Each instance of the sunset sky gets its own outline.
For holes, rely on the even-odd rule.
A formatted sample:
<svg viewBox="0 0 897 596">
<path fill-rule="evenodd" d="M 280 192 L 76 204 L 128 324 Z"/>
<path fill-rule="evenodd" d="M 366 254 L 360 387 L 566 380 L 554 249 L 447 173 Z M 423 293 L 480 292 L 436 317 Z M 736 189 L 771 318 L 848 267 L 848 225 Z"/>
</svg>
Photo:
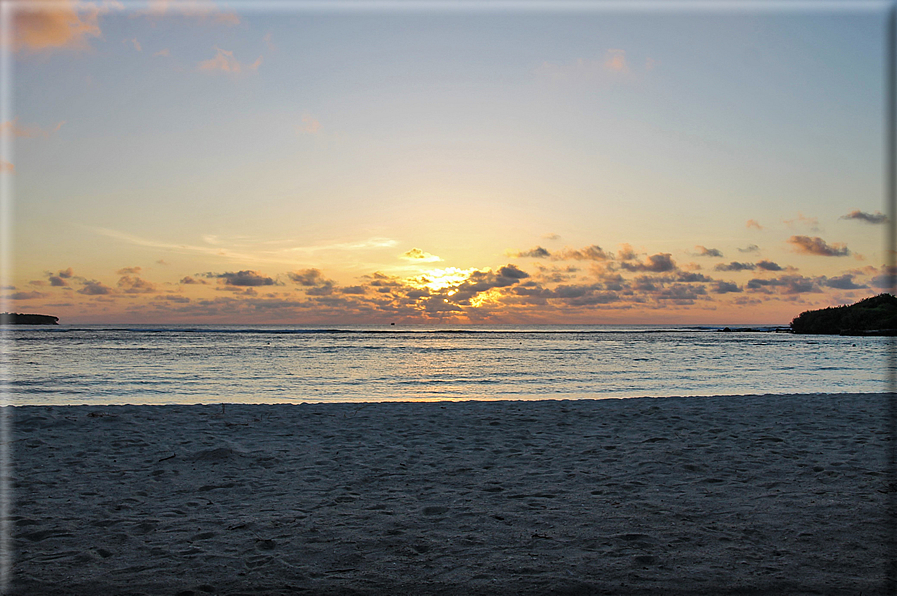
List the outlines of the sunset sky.
<svg viewBox="0 0 897 596">
<path fill-rule="evenodd" d="M 4 2 L 7 101 L 0 125 L 4 139 L 0 175 L 11 192 L 12 236 L 1 310 L 59 315 L 62 323 L 631 323 L 786 324 L 802 310 L 852 302 L 882 292 L 887 285 L 884 100 L 886 3 L 734 5 L 649 3 L 630 10 L 619 4 L 503 4 L 484 9 L 473 4 L 232 4 L 207 1 L 130 3 Z"/>
</svg>

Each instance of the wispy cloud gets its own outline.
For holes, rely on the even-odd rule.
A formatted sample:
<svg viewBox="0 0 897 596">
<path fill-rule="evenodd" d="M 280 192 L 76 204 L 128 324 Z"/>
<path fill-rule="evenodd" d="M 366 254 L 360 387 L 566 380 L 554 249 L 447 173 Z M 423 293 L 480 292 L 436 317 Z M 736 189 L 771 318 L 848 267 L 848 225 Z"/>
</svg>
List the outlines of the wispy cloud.
<svg viewBox="0 0 897 596">
<path fill-rule="evenodd" d="M 545 61 L 535 69 L 536 75 L 552 80 L 561 81 L 608 81 L 625 79 L 624 75 L 635 75 L 624 49 L 611 48 L 606 50 L 603 57 L 581 58 L 568 62 L 556 63 Z M 647 72 L 653 70 L 656 65 L 654 60 L 648 59 L 644 64 L 644 69 L 638 69 Z"/>
<path fill-rule="evenodd" d="M 255 62 L 247 66 L 237 61 L 234 57 L 233 51 L 225 50 L 215 46 L 216 54 L 215 58 L 200 62 L 196 67 L 202 71 L 220 71 L 238 74 L 245 70 L 250 71 L 256 71 L 263 61 L 260 55 Z"/>
<path fill-rule="evenodd" d="M 97 38 L 102 35 L 99 23 L 99 16 L 108 11 L 112 3 L 105 3 L 99 6 L 92 3 L 81 3 L 74 0 L 59 0 L 54 2 L 21 2 L 15 7 L 12 44 L 15 51 L 47 51 L 55 49 L 83 49 L 87 47 L 89 37 Z"/>
<path fill-rule="evenodd" d="M 53 127 L 49 129 L 44 129 L 37 125 L 20 125 L 18 117 L 12 120 L 0 123 L 0 135 L 11 135 L 17 138 L 31 138 L 40 137 L 47 138 L 52 134 L 60 130 L 66 121 L 60 121 Z"/>
<path fill-rule="evenodd" d="M 429 262 L 438 262 L 443 260 L 439 257 L 428 253 L 417 248 L 413 248 L 401 254 L 400 258 L 416 262 L 426 263 Z"/>
<path fill-rule="evenodd" d="M 794 228 L 800 226 L 808 228 L 810 231 L 817 232 L 819 231 L 818 224 L 818 218 L 814 217 L 808 217 L 799 212 L 796 218 L 782 221 L 789 227 Z"/>
<path fill-rule="evenodd" d="M 540 246 L 535 247 L 525 251 L 506 251 L 506 255 L 512 258 L 550 258 L 552 255 L 548 250 Z"/>
<path fill-rule="evenodd" d="M 625 50 L 619 49 L 608 49 L 603 65 L 605 69 L 618 72 L 627 72 L 630 70 L 626 58 L 626 54 Z"/>
<path fill-rule="evenodd" d="M 753 219 L 749 219 L 746 223 L 746 227 L 749 229 L 754 228 L 752 229 L 762 230 L 763 226 L 757 221 Z"/>
<path fill-rule="evenodd" d="M 95 233 L 135 245 L 154 248 L 187 254 L 203 254 L 241 262 L 284 263 L 295 264 L 297 253 L 308 255 L 330 251 L 358 251 L 391 248 L 397 245 L 397 241 L 388 238 L 376 237 L 365 240 L 352 242 L 343 242 L 306 246 L 295 246 L 274 250 L 245 250 L 262 244 L 263 243 L 244 242 L 240 250 L 228 247 L 227 242 L 211 235 L 203 236 L 204 241 L 213 240 L 218 244 L 209 246 L 163 242 L 104 228 L 83 226 Z"/>
<path fill-rule="evenodd" d="M 276 51 L 276 47 L 272 41 L 272 34 L 270 31 L 263 37 L 263 41 L 268 49 L 272 51 Z"/>
<path fill-rule="evenodd" d="M 613 255 L 605 251 L 598 245 L 592 245 L 579 249 L 572 249 L 566 248 L 551 255 L 553 260 L 580 260 L 603 261 L 613 259 Z"/>
<path fill-rule="evenodd" d="M 158 19 L 163 17 L 176 16 L 197 18 L 206 23 L 230 26 L 238 25 L 242 22 L 240 18 L 234 11 L 222 10 L 213 0 L 149 0 L 147 9 L 136 12 L 134 16 Z"/>
<path fill-rule="evenodd" d="M 294 126 L 299 134 L 317 134 L 321 127 L 319 121 L 309 114 L 303 114 L 300 123 Z"/>
</svg>

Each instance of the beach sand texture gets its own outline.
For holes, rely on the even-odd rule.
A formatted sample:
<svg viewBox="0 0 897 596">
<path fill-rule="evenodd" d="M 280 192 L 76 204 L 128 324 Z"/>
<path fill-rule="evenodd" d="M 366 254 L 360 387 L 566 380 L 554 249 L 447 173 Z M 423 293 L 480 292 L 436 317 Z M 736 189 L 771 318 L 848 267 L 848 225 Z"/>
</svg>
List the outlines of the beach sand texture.
<svg viewBox="0 0 897 596">
<path fill-rule="evenodd" d="M 809 395 L 566 401 L 257 405 L 203 406 L 6 407 L 14 422 L 13 593 L 93 595 L 325 594 L 884 594 L 888 535 L 888 404 L 886 395 Z"/>
</svg>

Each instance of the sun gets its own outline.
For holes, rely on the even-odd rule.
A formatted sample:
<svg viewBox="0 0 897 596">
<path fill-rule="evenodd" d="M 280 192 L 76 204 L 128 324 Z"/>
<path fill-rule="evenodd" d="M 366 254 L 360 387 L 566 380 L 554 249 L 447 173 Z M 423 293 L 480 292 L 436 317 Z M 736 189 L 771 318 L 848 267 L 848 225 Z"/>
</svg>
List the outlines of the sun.
<svg viewBox="0 0 897 596">
<path fill-rule="evenodd" d="M 422 288 L 426 287 L 432 291 L 437 291 L 456 286 L 467 280 L 476 269 L 462 269 L 454 267 L 450 267 L 442 269 L 434 269 L 423 272 L 420 276 L 409 279 L 408 282 L 414 286 Z"/>
</svg>

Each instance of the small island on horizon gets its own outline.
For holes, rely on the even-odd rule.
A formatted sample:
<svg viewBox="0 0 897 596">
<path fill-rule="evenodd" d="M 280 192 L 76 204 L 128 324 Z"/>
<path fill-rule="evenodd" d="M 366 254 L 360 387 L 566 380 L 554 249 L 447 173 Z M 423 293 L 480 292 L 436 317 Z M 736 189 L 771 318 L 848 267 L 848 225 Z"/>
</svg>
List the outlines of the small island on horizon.
<svg viewBox="0 0 897 596">
<path fill-rule="evenodd" d="M 58 325 L 58 317 L 49 315 L 35 314 L 5 313 L 0 313 L 0 325 Z"/>
</svg>

